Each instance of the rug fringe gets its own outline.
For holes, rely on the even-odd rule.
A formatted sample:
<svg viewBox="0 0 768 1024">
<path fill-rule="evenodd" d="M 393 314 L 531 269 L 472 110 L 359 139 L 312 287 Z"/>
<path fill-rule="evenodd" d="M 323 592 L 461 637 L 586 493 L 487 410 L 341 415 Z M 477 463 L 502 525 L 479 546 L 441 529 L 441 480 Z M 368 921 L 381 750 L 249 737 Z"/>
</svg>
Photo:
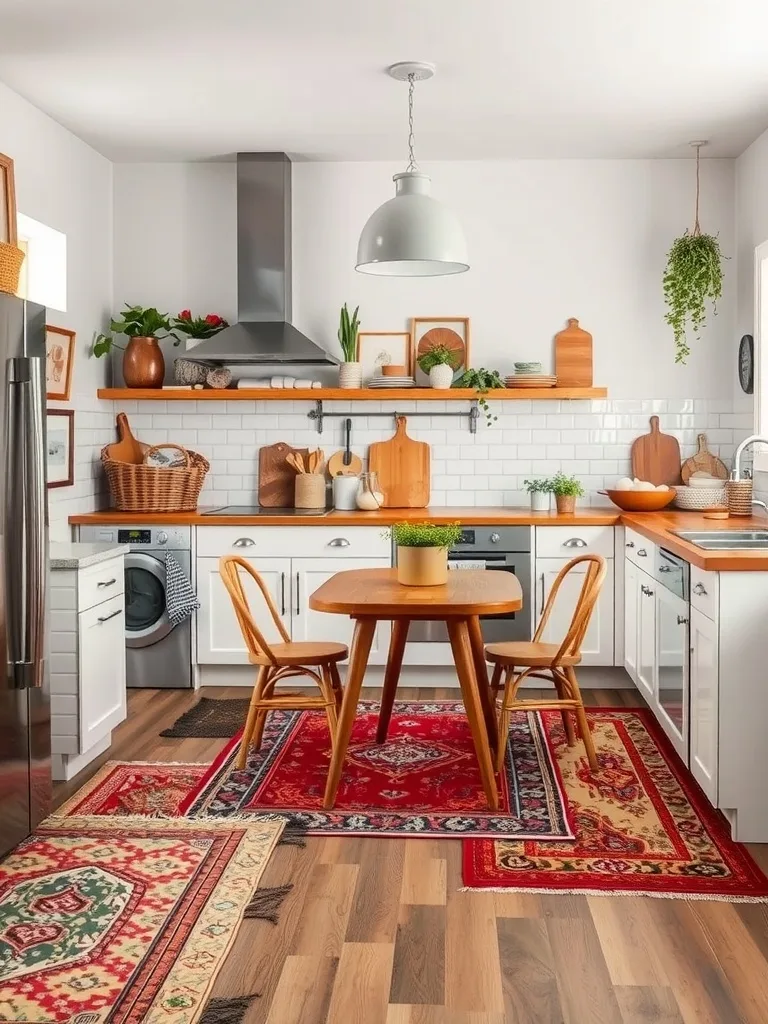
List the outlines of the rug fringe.
<svg viewBox="0 0 768 1024">
<path fill-rule="evenodd" d="M 768 903 L 768 896 L 751 896 L 720 894 L 702 894 L 680 893 L 634 890 L 623 890 L 572 888 L 562 889 L 539 887 L 501 887 L 491 886 L 481 887 L 463 886 L 457 890 L 460 892 L 530 894 L 554 896 L 563 895 L 575 895 L 613 897 L 644 897 L 662 899 L 673 899 L 691 901 L 705 901 L 735 903 Z"/>
<path fill-rule="evenodd" d="M 269 921 L 272 925 L 277 925 L 280 909 L 285 898 L 293 890 L 293 884 L 290 883 L 275 887 L 258 889 L 244 911 L 244 919 L 256 919 Z"/>
<path fill-rule="evenodd" d="M 199 1019 L 198 1024 L 240 1024 L 253 1001 L 261 996 L 259 992 L 246 996 L 227 998 L 213 998 L 208 1001 L 202 1015 Z"/>
</svg>

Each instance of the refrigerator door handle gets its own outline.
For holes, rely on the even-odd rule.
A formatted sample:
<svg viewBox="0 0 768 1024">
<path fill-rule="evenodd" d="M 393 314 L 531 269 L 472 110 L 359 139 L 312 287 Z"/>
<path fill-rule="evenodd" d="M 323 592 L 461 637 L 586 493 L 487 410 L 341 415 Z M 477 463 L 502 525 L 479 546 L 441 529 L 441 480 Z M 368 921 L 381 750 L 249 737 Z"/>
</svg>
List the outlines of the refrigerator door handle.
<svg viewBox="0 0 768 1024">
<path fill-rule="evenodd" d="M 6 498 L 3 510 L 4 561 L 6 580 L 8 666 L 11 686 L 20 689 L 43 686 L 45 588 L 46 584 L 45 515 L 46 496 L 42 380 L 42 359 L 25 357 L 7 360 L 6 431 L 6 457 L 5 462 Z"/>
</svg>

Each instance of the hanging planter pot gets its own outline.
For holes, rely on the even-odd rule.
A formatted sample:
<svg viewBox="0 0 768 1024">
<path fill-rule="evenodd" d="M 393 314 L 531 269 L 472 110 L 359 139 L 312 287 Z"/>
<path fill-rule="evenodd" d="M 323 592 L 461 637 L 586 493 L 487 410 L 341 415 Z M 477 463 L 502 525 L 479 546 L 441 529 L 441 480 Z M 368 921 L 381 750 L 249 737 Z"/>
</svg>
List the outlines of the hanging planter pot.
<svg viewBox="0 0 768 1024">
<path fill-rule="evenodd" d="M 668 253 L 663 282 L 664 295 L 668 310 L 664 319 L 673 329 L 675 344 L 675 363 L 685 364 L 690 353 L 688 338 L 689 330 L 698 340 L 706 321 L 707 303 L 711 302 L 715 314 L 717 301 L 722 295 L 722 256 L 718 237 L 701 233 L 699 220 L 700 170 L 700 149 L 704 142 L 690 144 L 696 147 L 696 192 L 694 228 L 674 241 Z"/>
</svg>

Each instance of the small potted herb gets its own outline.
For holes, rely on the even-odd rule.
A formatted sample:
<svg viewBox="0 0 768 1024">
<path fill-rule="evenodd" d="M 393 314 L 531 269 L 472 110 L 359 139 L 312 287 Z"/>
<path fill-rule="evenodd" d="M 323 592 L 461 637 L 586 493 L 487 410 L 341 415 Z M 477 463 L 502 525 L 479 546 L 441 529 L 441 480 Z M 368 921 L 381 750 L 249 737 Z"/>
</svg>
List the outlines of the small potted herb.
<svg viewBox="0 0 768 1024">
<path fill-rule="evenodd" d="M 550 496 L 552 489 L 552 481 L 547 478 L 542 479 L 524 480 L 524 487 L 530 496 L 531 504 L 531 510 L 534 512 L 549 512 L 551 501 Z"/>
<path fill-rule="evenodd" d="M 451 388 L 457 355 L 444 345 L 435 345 L 422 355 L 418 360 L 421 370 L 429 376 L 430 384 L 433 389 L 445 390 Z"/>
<path fill-rule="evenodd" d="M 397 549 L 397 579 L 402 584 L 412 586 L 434 586 L 446 583 L 448 574 L 448 550 L 459 541 L 462 529 L 459 523 L 440 525 L 421 523 L 402 522 L 393 525 L 391 530 Z"/>
<path fill-rule="evenodd" d="M 159 313 L 157 309 L 126 305 L 120 319 L 111 321 L 110 332 L 126 335 L 130 339 L 125 347 L 116 344 L 112 335 L 98 334 L 93 347 L 93 355 L 97 357 L 108 354 L 113 347 L 124 350 L 123 363 L 123 375 L 127 388 L 162 388 L 165 370 L 164 357 L 157 340 L 168 336 L 170 331 L 169 315 Z"/>
<path fill-rule="evenodd" d="M 358 389 L 362 387 L 362 368 L 357 356 L 357 340 L 360 324 L 358 317 L 359 306 L 355 308 L 354 313 L 350 316 L 345 302 L 340 312 L 340 323 L 337 335 L 343 356 L 343 361 L 339 369 L 339 387 L 346 389 Z"/>
<path fill-rule="evenodd" d="M 557 511 L 562 514 L 574 514 L 576 498 L 584 495 L 584 489 L 577 477 L 569 477 L 559 471 L 550 481 L 551 489 L 555 496 Z"/>
</svg>

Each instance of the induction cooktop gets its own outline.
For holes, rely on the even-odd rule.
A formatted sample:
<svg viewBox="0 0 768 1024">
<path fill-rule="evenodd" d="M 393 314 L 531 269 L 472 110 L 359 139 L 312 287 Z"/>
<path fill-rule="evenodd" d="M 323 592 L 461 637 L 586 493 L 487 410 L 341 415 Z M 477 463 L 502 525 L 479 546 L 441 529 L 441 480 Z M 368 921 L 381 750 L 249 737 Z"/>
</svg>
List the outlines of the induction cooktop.
<svg viewBox="0 0 768 1024">
<path fill-rule="evenodd" d="M 225 517 L 274 516 L 323 516 L 327 514 L 327 509 L 299 509 L 291 507 L 287 508 L 254 506 L 229 505 L 208 510 L 201 514 L 205 516 L 212 515 Z"/>
</svg>

